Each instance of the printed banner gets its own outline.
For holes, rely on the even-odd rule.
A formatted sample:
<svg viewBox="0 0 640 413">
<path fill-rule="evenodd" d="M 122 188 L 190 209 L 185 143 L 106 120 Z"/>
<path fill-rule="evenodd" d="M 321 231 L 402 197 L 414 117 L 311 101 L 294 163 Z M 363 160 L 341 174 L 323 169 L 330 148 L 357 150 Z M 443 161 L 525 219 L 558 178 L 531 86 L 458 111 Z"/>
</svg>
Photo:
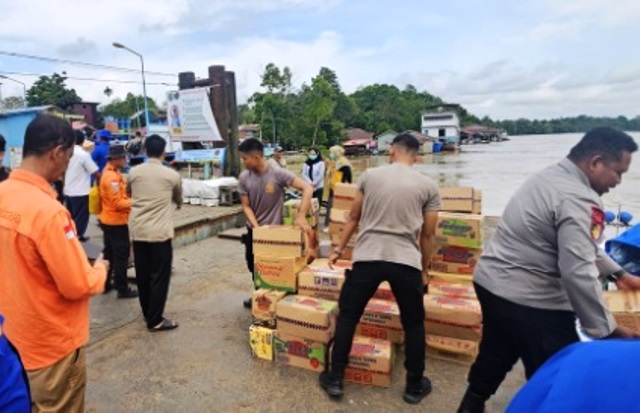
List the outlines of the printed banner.
<svg viewBox="0 0 640 413">
<path fill-rule="evenodd" d="M 168 92 L 168 105 L 167 120 L 169 128 L 169 133 L 174 141 L 187 142 L 195 142 L 218 141 L 223 140 L 220 134 L 210 103 L 208 93 L 208 88 L 196 88 L 177 91 Z"/>
</svg>

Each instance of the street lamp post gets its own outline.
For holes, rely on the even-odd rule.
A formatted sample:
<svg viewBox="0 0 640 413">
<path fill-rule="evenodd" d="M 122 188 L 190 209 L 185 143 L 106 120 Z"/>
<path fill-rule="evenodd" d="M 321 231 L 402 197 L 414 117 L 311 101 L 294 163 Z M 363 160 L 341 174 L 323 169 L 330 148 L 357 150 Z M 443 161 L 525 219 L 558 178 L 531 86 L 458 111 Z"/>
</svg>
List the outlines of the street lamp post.
<svg viewBox="0 0 640 413">
<path fill-rule="evenodd" d="M 139 57 L 141 62 L 141 69 L 143 88 L 144 109 L 146 128 L 148 132 L 149 124 L 150 126 L 148 105 L 146 89 L 146 82 L 145 78 L 144 61 L 143 56 L 139 53 L 131 49 L 120 43 L 114 42 L 111 44 L 116 48 L 123 49 Z"/>
<path fill-rule="evenodd" d="M 26 98 L 27 100 L 26 93 L 26 84 L 20 81 L 7 76 L 3 75 L 0 74 L 0 78 L 6 79 L 21 84 L 23 87 L 23 107 L 26 107 L 27 105 Z"/>
</svg>

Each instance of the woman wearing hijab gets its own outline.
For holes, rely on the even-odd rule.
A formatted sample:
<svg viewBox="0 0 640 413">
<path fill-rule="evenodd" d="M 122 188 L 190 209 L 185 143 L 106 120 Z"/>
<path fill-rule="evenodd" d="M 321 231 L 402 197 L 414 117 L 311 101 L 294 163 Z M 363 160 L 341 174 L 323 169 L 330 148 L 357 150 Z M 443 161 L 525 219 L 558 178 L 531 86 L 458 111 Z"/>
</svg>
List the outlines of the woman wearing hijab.
<svg viewBox="0 0 640 413">
<path fill-rule="evenodd" d="M 325 220 L 325 232 L 327 232 L 330 219 L 330 213 L 332 205 L 334 188 L 339 183 L 352 183 L 352 169 L 350 161 L 346 157 L 344 148 L 337 145 L 331 147 L 329 156 L 332 163 L 329 174 L 330 182 L 330 191 L 329 198 Z"/>
<path fill-rule="evenodd" d="M 309 151 L 308 158 L 303 166 L 302 175 L 303 180 L 311 185 L 314 190 L 313 197 L 317 199 L 320 206 L 324 188 L 325 164 L 319 150 L 316 148 L 311 148 Z"/>
</svg>

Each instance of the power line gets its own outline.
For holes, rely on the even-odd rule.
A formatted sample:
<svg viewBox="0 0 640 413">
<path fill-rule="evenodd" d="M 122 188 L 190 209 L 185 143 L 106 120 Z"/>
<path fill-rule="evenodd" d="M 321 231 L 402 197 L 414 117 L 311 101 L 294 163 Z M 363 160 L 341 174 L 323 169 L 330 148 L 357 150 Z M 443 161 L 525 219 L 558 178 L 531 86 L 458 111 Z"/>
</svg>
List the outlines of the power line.
<svg viewBox="0 0 640 413">
<path fill-rule="evenodd" d="M 105 79 L 90 78 L 78 77 L 63 75 L 65 78 L 70 79 L 82 81 L 88 81 L 110 83 L 135 84 L 141 84 L 141 81 L 127 80 Z M 10 75 L 27 76 L 35 77 L 48 76 L 41 74 L 29 73 L 6 71 L 0 71 L 0 74 L 6 75 Z M 147 85 L 155 85 L 172 86 L 176 86 L 176 84 L 169 83 L 163 82 L 146 82 Z"/>
<path fill-rule="evenodd" d="M 63 63 L 73 65 L 112 70 L 124 72 L 138 73 L 141 71 L 136 69 L 121 67 L 100 64 L 70 60 L 38 56 L 6 51 L 0 51 L 0 55 L 22 58 L 37 60 L 56 63 Z M 145 74 L 161 76 L 168 76 L 175 77 L 175 74 L 171 74 L 159 72 L 147 71 L 145 69 Z"/>
</svg>

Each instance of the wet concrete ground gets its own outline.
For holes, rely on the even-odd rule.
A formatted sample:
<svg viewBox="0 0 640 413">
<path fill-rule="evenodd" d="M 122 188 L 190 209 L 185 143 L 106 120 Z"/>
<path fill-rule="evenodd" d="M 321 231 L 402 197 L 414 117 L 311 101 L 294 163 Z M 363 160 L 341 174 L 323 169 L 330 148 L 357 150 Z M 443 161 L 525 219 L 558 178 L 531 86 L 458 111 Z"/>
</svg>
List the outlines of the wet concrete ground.
<svg viewBox="0 0 640 413">
<path fill-rule="evenodd" d="M 251 321 L 250 312 L 242 307 L 241 301 L 249 295 L 251 286 L 243 258 L 243 249 L 240 242 L 213 238 L 174 250 L 174 272 L 166 311 L 166 315 L 180 323 L 180 327 L 172 332 L 149 333 L 141 316 L 137 300 L 118 300 L 113 292 L 92 299 L 92 336 L 88 351 L 87 412 L 289 412 L 397 412 L 428 411 L 434 413 L 454 412 L 465 389 L 468 367 L 435 360 L 427 359 L 427 373 L 434 385 L 433 393 L 417 406 L 409 406 L 401 400 L 404 383 L 403 354 L 398 352 L 392 385 L 389 389 L 346 383 L 346 394 L 341 402 L 330 401 L 318 387 L 317 373 L 252 358 L 248 346 L 248 331 Z M 497 394 L 488 404 L 488 412 L 502 412 L 524 380 L 522 369 L 518 366 L 509 376 Z"/>
</svg>

